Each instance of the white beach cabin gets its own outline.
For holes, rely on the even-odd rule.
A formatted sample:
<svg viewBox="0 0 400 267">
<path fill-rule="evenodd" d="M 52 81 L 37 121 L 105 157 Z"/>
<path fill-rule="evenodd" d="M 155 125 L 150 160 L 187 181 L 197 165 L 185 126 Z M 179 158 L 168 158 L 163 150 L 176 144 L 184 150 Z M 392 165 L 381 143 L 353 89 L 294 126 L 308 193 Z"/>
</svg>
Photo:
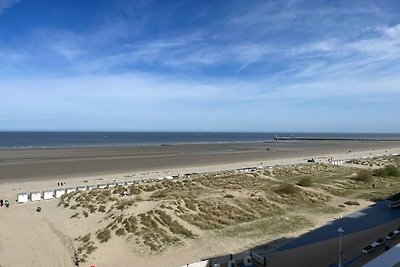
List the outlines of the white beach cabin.
<svg viewBox="0 0 400 267">
<path fill-rule="evenodd" d="M 64 195 L 66 192 L 66 190 L 65 189 L 55 189 L 55 197 L 57 198 L 61 198 L 63 194 Z"/>
<path fill-rule="evenodd" d="M 66 190 L 66 194 L 68 194 L 76 191 L 76 188 L 67 188 Z"/>
<path fill-rule="evenodd" d="M 37 201 L 41 200 L 41 194 L 42 196 L 41 192 L 35 191 L 36 192 L 32 192 L 31 191 L 30 196 L 31 201 Z"/>
<path fill-rule="evenodd" d="M 17 193 L 17 202 L 19 203 L 23 203 L 28 201 L 28 198 L 29 194 L 25 192 L 19 192 L 21 193 Z"/>
<path fill-rule="evenodd" d="M 53 199 L 54 197 L 54 191 L 52 190 L 44 190 L 43 193 L 43 198 L 44 200 Z"/>
<path fill-rule="evenodd" d="M 88 190 L 92 190 L 97 188 L 97 186 L 95 185 L 88 185 L 87 188 Z"/>
<path fill-rule="evenodd" d="M 110 183 L 108 184 L 107 185 L 108 188 L 116 187 L 116 184 L 114 183 Z"/>
<path fill-rule="evenodd" d="M 329 163 L 333 165 L 341 165 L 345 163 L 345 160 L 330 160 Z"/>
<path fill-rule="evenodd" d="M 86 191 L 87 190 L 87 186 L 78 186 L 77 189 L 79 191 Z"/>
<path fill-rule="evenodd" d="M 108 186 L 105 184 L 99 184 L 96 186 L 100 189 L 104 189 Z"/>
</svg>

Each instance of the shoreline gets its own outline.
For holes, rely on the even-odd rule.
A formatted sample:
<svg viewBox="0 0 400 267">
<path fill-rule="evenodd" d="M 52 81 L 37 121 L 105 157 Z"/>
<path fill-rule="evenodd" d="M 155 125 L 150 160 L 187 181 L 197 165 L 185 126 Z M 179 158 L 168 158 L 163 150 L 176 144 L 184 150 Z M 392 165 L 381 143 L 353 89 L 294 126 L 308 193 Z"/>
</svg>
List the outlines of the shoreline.
<svg viewBox="0 0 400 267">
<path fill-rule="evenodd" d="M 138 167 L 128 170 L 124 169 L 92 172 L 81 172 L 80 166 L 84 165 L 88 162 L 95 161 L 95 167 L 111 159 L 118 161 L 124 161 L 124 156 L 113 157 L 96 155 L 101 158 L 93 158 L 92 153 L 98 151 L 91 149 L 66 149 L 73 155 L 65 155 L 66 151 L 62 149 L 52 150 L 56 152 L 55 158 L 50 158 L 48 154 L 39 156 L 36 160 L 26 160 L 26 157 L 21 158 L 19 153 L 13 156 L 15 161 L 10 164 L 4 164 L 4 153 L 0 153 L 0 172 L 3 176 L 0 180 L 0 195 L 14 199 L 17 192 L 52 189 L 57 189 L 57 182 L 64 182 L 66 187 L 109 182 L 157 178 L 173 175 L 178 175 L 182 176 L 186 173 L 202 173 L 223 171 L 249 167 L 261 167 L 290 165 L 304 163 L 311 157 L 319 163 L 328 163 L 328 159 L 347 160 L 359 158 L 396 154 L 400 154 L 400 141 L 396 147 L 385 147 L 377 149 L 358 148 L 349 153 L 340 147 L 341 152 L 324 148 L 316 151 L 305 146 L 294 154 L 292 150 L 288 151 L 281 147 L 277 148 L 272 154 L 259 156 L 258 151 L 251 150 L 249 146 L 243 151 L 244 147 L 235 148 L 234 152 L 224 153 L 217 149 L 210 152 L 207 148 L 201 151 L 189 149 L 194 156 L 187 152 L 182 156 L 189 158 L 185 165 L 175 161 L 177 155 L 165 153 L 169 151 L 149 151 L 145 155 L 141 150 L 138 155 L 132 157 L 130 148 L 123 148 L 128 154 L 129 161 L 151 162 L 157 159 L 164 160 L 173 157 L 172 164 L 168 166 L 162 165 L 152 165 L 145 167 Z M 69 173 L 59 169 L 59 174 L 50 176 L 42 175 L 38 177 L 32 176 L 9 179 L 4 179 L 4 166 L 11 166 L 15 169 L 23 169 L 27 166 L 32 167 L 40 167 L 39 171 L 46 173 L 46 165 L 58 166 L 67 163 L 72 166 L 77 165 L 76 172 Z M 71 158 L 77 152 L 86 154 L 78 159 Z M 230 154 L 239 155 L 233 161 L 225 158 Z M 200 156 L 204 161 L 196 162 L 191 156 L 195 159 Z M 114 147 L 120 153 L 125 152 Z M 205 161 L 202 155 L 208 157 Z M 31 154 L 36 150 L 29 150 Z M 378 146 L 377 142 L 373 143 Z"/>
<path fill-rule="evenodd" d="M 183 145 L 202 145 L 225 144 L 240 144 L 263 143 L 273 143 L 286 142 L 284 141 L 276 141 L 272 139 L 271 140 L 263 139 L 264 140 L 236 141 L 215 141 L 193 142 L 190 141 L 186 142 L 171 142 L 157 143 L 127 143 L 104 145 L 106 144 L 96 145 L 81 145 L 59 146 L 31 146 L 9 147 L 0 147 L 0 152 L 11 151 L 38 150 L 46 150 L 69 149 L 90 149 L 113 148 L 125 148 L 148 147 L 176 146 Z M 400 139 L 395 141 L 400 143 Z"/>
<path fill-rule="evenodd" d="M 295 141 L 293 142 L 263 142 L 229 143 L 199 144 L 186 144 L 158 146 L 112 147 L 80 148 L 25 149 L 21 150 L 0 150 L 0 184 L 4 181 L 12 181 L 28 179 L 48 179 L 56 176 L 71 177 L 105 174 L 137 172 L 142 171 L 150 171 L 156 169 L 165 169 L 189 167 L 196 167 L 226 164 L 238 164 L 242 162 L 264 162 L 272 160 L 285 160 L 289 158 L 308 157 L 315 157 L 330 154 L 342 154 L 339 159 L 350 158 L 354 156 L 354 152 L 370 150 L 374 151 L 381 149 L 387 151 L 400 148 L 400 142 L 371 142 L 349 141 Z"/>
</svg>

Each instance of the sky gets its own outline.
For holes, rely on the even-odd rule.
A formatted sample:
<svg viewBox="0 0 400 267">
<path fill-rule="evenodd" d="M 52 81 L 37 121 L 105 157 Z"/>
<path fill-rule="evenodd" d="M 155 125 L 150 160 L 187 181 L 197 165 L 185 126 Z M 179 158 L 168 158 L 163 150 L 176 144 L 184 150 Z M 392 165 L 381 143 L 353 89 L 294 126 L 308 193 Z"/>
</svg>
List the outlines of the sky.
<svg viewBox="0 0 400 267">
<path fill-rule="evenodd" d="M 84 0 L 0 0 L 0 130 L 113 131 L 193 131 L 296 132 L 353 132 L 400 133 L 400 1 L 278 0 L 196 0 L 175 1 L 169 0 Z"/>
</svg>

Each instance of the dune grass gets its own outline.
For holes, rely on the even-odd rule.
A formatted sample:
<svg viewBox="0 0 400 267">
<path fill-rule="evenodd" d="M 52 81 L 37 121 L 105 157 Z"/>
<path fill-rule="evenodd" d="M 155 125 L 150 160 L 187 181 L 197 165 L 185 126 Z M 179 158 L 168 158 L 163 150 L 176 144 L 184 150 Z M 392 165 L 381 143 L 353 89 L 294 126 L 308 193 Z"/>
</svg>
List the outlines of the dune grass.
<svg viewBox="0 0 400 267">
<path fill-rule="evenodd" d="M 301 164 L 296 166 L 283 166 L 248 174 L 238 173 L 228 171 L 204 174 L 195 177 L 173 180 L 155 181 L 150 183 L 100 190 L 73 193 L 61 198 L 59 205 L 74 211 L 73 218 L 83 218 L 98 214 L 105 226 L 94 233 L 96 242 L 103 243 L 114 237 L 133 241 L 153 252 L 161 252 L 171 246 L 183 243 L 190 239 L 202 237 L 197 232 L 214 231 L 227 236 L 249 238 L 281 235 L 306 228 L 312 225 L 306 217 L 292 215 L 311 213 L 315 216 L 327 214 L 339 214 L 349 205 L 356 205 L 358 199 L 381 199 L 400 189 L 400 182 L 393 176 L 379 177 L 376 172 L 366 171 L 351 167 L 320 164 Z M 345 197 L 345 205 L 341 204 L 342 208 L 328 204 L 334 196 Z M 151 210 L 138 212 L 136 207 L 146 202 L 157 203 Z M 120 196 L 121 192 L 128 192 L 128 196 Z M 391 173 L 396 174 L 390 166 Z"/>
<path fill-rule="evenodd" d="M 231 227 L 229 227 L 219 232 L 219 234 L 224 236 L 231 237 L 237 237 L 256 238 L 259 236 L 271 237 L 289 233 L 303 230 L 313 225 L 311 221 L 304 217 L 298 216 L 273 216 L 266 218 L 260 219 L 246 223 Z"/>
</svg>

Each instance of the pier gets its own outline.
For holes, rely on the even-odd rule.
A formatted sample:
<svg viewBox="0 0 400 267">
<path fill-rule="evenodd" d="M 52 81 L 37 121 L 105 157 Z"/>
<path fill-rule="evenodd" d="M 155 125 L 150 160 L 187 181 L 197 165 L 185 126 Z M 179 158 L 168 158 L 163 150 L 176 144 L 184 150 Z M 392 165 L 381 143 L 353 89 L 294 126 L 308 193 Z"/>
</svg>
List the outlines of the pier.
<svg viewBox="0 0 400 267">
<path fill-rule="evenodd" d="M 342 137 L 310 137 L 290 136 L 279 136 L 275 135 L 274 140 L 285 141 L 400 141 L 400 138 L 362 138 Z"/>
</svg>

